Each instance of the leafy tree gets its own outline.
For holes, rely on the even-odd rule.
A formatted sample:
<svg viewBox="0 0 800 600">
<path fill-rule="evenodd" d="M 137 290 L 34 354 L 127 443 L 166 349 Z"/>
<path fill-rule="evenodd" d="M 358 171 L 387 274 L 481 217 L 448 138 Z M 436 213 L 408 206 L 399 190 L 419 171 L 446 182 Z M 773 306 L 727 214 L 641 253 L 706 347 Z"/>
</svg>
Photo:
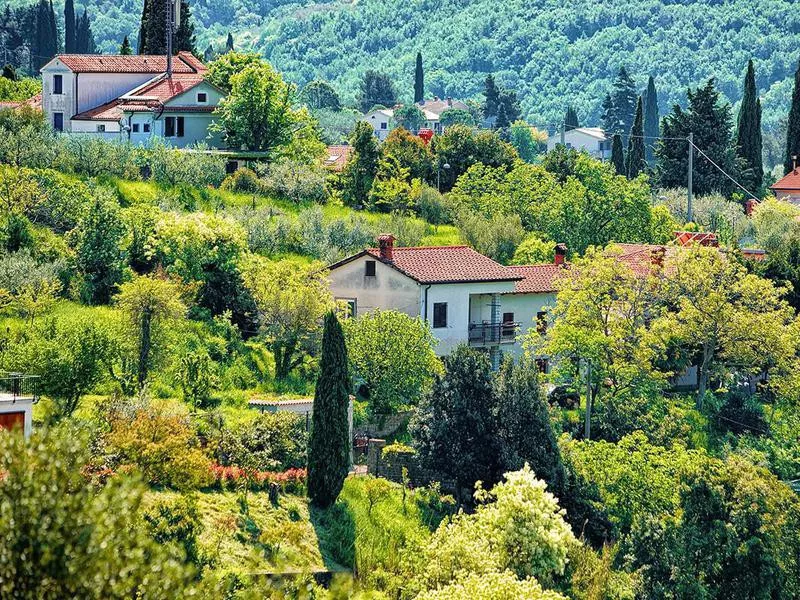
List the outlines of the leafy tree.
<svg viewBox="0 0 800 600">
<path fill-rule="evenodd" d="M 409 177 L 413 179 L 432 181 L 434 168 L 433 161 L 433 156 L 428 145 L 421 139 L 400 126 L 393 130 L 387 137 L 380 149 L 381 153 L 384 157 L 394 157 L 401 167 L 408 169 Z"/>
<path fill-rule="evenodd" d="M 326 314 L 325 319 L 320 367 L 313 404 L 312 427 L 308 455 L 308 494 L 313 504 L 323 508 L 333 505 L 341 490 L 348 471 L 350 445 L 348 420 L 350 380 L 348 374 L 348 357 L 344 334 L 335 313 L 331 311 Z"/>
<path fill-rule="evenodd" d="M 3 66 L 1 78 L 11 81 L 17 81 L 18 79 L 16 70 L 13 65 L 7 63 Z"/>
<path fill-rule="evenodd" d="M 164 342 L 173 322 L 184 316 L 186 309 L 180 299 L 180 288 L 168 280 L 153 276 L 140 276 L 122 285 L 116 300 L 127 320 L 135 341 L 136 355 L 134 360 L 135 368 L 135 377 L 139 390 L 144 387 L 148 379 L 151 368 L 157 359 L 164 351 Z"/>
<path fill-rule="evenodd" d="M 320 80 L 316 80 L 308 83 L 303 89 L 301 95 L 301 99 L 312 109 L 326 109 L 334 111 L 340 111 L 342 107 L 339 96 L 335 89 L 328 83 Z"/>
<path fill-rule="evenodd" d="M 744 160 L 745 168 L 744 172 L 754 189 L 759 191 L 763 182 L 763 149 L 761 125 L 761 104 L 756 86 L 753 62 L 752 58 L 748 63 L 741 106 L 738 115 L 735 141 L 738 155 Z"/>
<path fill-rule="evenodd" d="M 418 103 L 424 101 L 424 75 L 422 57 L 421 52 L 418 52 L 416 57 L 414 87 L 414 103 Z"/>
<path fill-rule="evenodd" d="M 491 367 L 487 356 L 465 346 L 460 346 L 444 359 L 444 374 L 436 377 L 431 391 L 423 399 L 412 422 L 411 429 L 414 444 L 419 453 L 422 464 L 442 478 L 455 480 L 460 494 L 463 488 L 469 489 L 478 481 L 492 483 L 498 480 L 500 442 L 497 436 L 497 427 L 493 412 L 494 404 Z"/>
<path fill-rule="evenodd" d="M 630 133 L 628 143 L 628 148 L 625 159 L 625 168 L 626 174 L 629 179 L 633 179 L 641 172 L 646 169 L 647 165 L 645 157 L 645 145 L 643 123 L 643 110 L 641 97 L 638 98 L 635 117 Z"/>
<path fill-rule="evenodd" d="M 458 124 L 474 127 L 476 125 L 475 120 L 471 112 L 467 110 L 450 108 L 445 110 L 440 114 L 439 121 L 440 125 L 445 128 L 451 125 Z"/>
<path fill-rule="evenodd" d="M 358 98 L 358 102 L 362 112 L 367 113 L 373 106 L 378 105 L 390 108 L 397 104 L 397 95 L 394 88 L 394 84 L 390 76 L 385 73 L 373 70 L 367 70 L 360 84 L 360 90 Z"/>
<path fill-rule="evenodd" d="M 302 364 L 308 354 L 315 354 L 318 348 L 320 324 L 324 315 L 332 306 L 333 302 L 324 277 L 317 265 L 301 266 L 291 261 L 271 261 L 259 256 L 253 255 L 244 260 L 241 268 L 245 283 L 255 299 L 261 325 L 260 330 L 271 350 L 275 361 L 275 377 L 279 380 L 285 380 L 295 368 Z"/>
<path fill-rule="evenodd" d="M 195 409 L 206 406 L 215 383 L 212 362 L 207 352 L 203 351 L 194 351 L 181 356 L 178 373 L 184 401 L 189 402 Z"/>
<path fill-rule="evenodd" d="M 787 174 L 792 171 L 796 163 L 795 157 L 800 157 L 800 61 L 798 61 L 798 66 L 795 73 L 793 90 L 787 126 L 786 148 L 786 152 L 784 164 L 784 173 Z"/>
<path fill-rule="evenodd" d="M 441 186 L 443 191 L 450 190 L 457 179 L 471 166 L 476 163 L 481 163 L 487 166 L 510 168 L 517 156 L 516 152 L 512 146 L 502 140 L 495 132 L 483 131 L 476 134 L 471 128 L 461 125 L 452 125 L 441 134 L 433 138 L 432 149 L 439 165 L 449 164 L 450 168 L 441 170 Z"/>
<path fill-rule="evenodd" d="M 519 244 L 523 241 L 525 234 L 519 215 L 511 215 L 511 216 L 496 214 L 490 217 L 468 210 L 462 210 L 455 216 L 454 221 L 465 241 L 476 250 L 498 262 L 505 264 L 510 262 Z"/>
<path fill-rule="evenodd" d="M 475 598 L 480 598 L 484 600 L 504 600 L 508 598 L 524 598 L 528 600 L 563 600 L 565 596 L 553 591 L 545 591 L 534 578 L 519 579 L 511 572 L 506 570 L 501 572 L 480 573 L 462 573 L 451 582 L 447 582 L 441 587 L 423 592 L 417 596 L 417 600 L 471 600 Z"/>
<path fill-rule="evenodd" d="M 580 127 L 579 120 L 577 114 L 571 104 L 567 109 L 564 119 L 564 127 L 565 131 L 569 131 Z"/>
<path fill-rule="evenodd" d="M 389 415 L 416 405 L 420 397 L 428 391 L 435 375 L 441 371 L 441 364 L 434 352 L 436 341 L 426 323 L 421 318 L 413 318 L 399 312 L 376 310 L 356 318 L 344 320 L 343 326 L 352 373 L 357 380 L 364 380 L 368 389 L 371 413 L 375 415 Z"/>
<path fill-rule="evenodd" d="M 643 124 L 646 146 L 646 159 L 649 166 L 654 166 L 655 161 L 654 146 L 660 133 L 659 120 L 658 97 L 653 77 L 650 76 L 643 96 L 644 102 L 644 124 Z"/>
<path fill-rule="evenodd" d="M 615 171 L 618 175 L 626 175 L 625 161 L 625 157 L 623 149 L 622 140 L 621 136 L 618 134 L 614 134 L 612 140 L 612 150 L 611 163 L 613 164 Z"/>
<path fill-rule="evenodd" d="M 539 153 L 541 141 L 535 137 L 531 126 L 523 121 L 516 121 L 511 124 L 509 135 L 509 142 L 515 148 L 521 159 L 532 164 Z"/>
<path fill-rule="evenodd" d="M 345 203 L 352 206 L 365 203 L 377 172 L 380 155 L 379 145 L 372 128 L 367 122 L 359 121 L 356 125 L 350 140 L 353 150 L 349 159 L 342 172 L 342 192 Z"/>
<path fill-rule="evenodd" d="M 64 11 L 64 24 L 65 42 L 64 49 L 66 54 L 75 53 L 77 49 L 76 38 L 76 18 L 74 6 L 74 0 L 65 0 Z"/>
<path fill-rule="evenodd" d="M 511 264 L 518 265 L 527 265 L 548 263 L 553 263 L 554 257 L 555 244 L 543 240 L 532 234 L 527 236 L 524 240 L 517 248 L 512 259 Z"/>
<path fill-rule="evenodd" d="M 82 471 L 89 460 L 86 440 L 71 429 L 35 436 L 26 442 L 21 436 L 0 435 L 0 469 L 4 474 L 0 489 L 0 594 L 7 597 L 52 599 L 59 598 L 116 599 L 135 597 L 164 598 L 190 595 L 194 570 L 185 566 L 172 547 L 152 540 L 140 526 L 139 511 L 146 489 L 128 477 L 114 477 L 104 486 L 93 485 Z"/>
<path fill-rule="evenodd" d="M 123 39 L 122 45 L 120 47 L 119 53 L 122 55 L 130 55 L 133 53 L 127 34 Z"/>
<path fill-rule="evenodd" d="M 394 114 L 393 116 L 398 126 L 412 132 L 417 132 L 425 123 L 425 114 L 415 105 L 407 105 L 394 110 Z"/>
<path fill-rule="evenodd" d="M 259 67 L 265 64 L 261 56 L 256 53 L 247 53 L 230 51 L 218 58 L 208 65 L 208 70 L 205 79 L 229 94 L 232 89 L 232 78 L 237 74 L 252 66 Z"/>
</svg>

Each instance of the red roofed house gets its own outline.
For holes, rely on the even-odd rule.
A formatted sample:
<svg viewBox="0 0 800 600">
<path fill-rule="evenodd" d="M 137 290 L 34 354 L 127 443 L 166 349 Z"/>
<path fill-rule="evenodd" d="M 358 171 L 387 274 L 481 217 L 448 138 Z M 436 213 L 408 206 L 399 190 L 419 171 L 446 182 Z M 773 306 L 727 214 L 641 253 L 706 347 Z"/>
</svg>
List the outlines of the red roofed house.
<svg viewBox="0 0 800 600">
<path fill-rule="evenodd" d="M 770 187 L 778 200 L 785 200 L 793 204 L 800 205 L 800 171 L 795 161 L 794 169 L 777 182 Z"/>
<path fill-rule="evenodd" d="M 57 55 L 41 69 L 43 83 L 42 108 L 48 120 L 57 131 L 88 134 L 144 144 L 154 137 L 161 137 L 174 146 L 182 148 L 202 141 L 215 148 L 222 144 L 219 134 L 209 135 L 212 113 L 224 95 L 221 90 L 203 79 L 207 69 L 204 64 L 188 52 L 181 52 L 172 60 L 172 75 L 168 78 L 166 55 Z"/>
</svg>

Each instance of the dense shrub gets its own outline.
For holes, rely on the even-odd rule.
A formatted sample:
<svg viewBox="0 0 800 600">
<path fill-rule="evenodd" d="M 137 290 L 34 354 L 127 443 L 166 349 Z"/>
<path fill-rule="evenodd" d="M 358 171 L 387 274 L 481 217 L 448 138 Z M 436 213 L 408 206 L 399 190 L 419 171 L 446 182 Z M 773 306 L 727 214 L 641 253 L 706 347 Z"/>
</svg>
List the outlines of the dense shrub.
<svg viewBox="0 0 800 600">
<path fill-rule="evenodd" d="M 326 184 L 327 172 L 320 166 L 316 164 L 307 164 L 284 160 L 263 165 L 259 170 L 263 193 L 274 197 L 286 199 L 296 203 L 312 202 L 317 203 L 322 203 L 327 199 Z"/>
<path fill-rule="evenodd" d="M 288 412 L 260 413 L 256 418 L 230 429 L 226 429 L 221 433 L 216 452 L 217 460 L 224 466 L 237 466 L 242 468 L 260 471 L 274 471 L 305 466 L 308 437 L 305 427 L 305 417 Z"/>
<path fill-rule="evenodd" d="M 198 535 L 202 532 L 202 525 L 195 498 L 190 495 L 162 496 L 143 510 L 143 517 L 150 535 L 159 544 L 174 542 L 182 547 L 187 561 L 196 564 L 200 561 L 197 542 Z"/>
<path fill-rule="evenodd" d="M 263 183 L 252 169 L 243 167 L 238 169 L 232 174 L 225 178 L 221 186 L 224 189 L 239 192 L 259 194 L 263 193 L 264 187 Z"/>
<path fill-rule="evenodd" d="M 211 470 L 213 484 L 217 489 L 226 490 L 239 490 L 244 487 L 256 491 L 269 491 L 271 486 L 275 484 L 285 493 L 300 494 L 305 492 L 307 473 L 305 468 L 293 468 L 282 471 L 262 471 L 230 466 L 212 465 Z"/>
</svg>

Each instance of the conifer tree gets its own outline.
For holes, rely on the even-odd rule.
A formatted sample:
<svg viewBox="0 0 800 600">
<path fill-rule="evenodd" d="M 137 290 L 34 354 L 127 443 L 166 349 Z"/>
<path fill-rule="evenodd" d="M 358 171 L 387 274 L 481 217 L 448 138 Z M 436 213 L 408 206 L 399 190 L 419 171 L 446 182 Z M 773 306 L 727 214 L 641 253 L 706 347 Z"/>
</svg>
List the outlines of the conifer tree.
<svg viewBox="0 0 800 600">
<path fill-rule="evenodd" d="M 173 41 L 173 52 L 185 51 L 196 55 L 194 25 L 191 15 L 188 0 L 181 0 L 180 5 L 180 24 L 174 34 Z"/>
<path fill-rule="evenodd" d="M 52 5 L 46 0 L 40 0 L 36 11 L 35 28 L 35 43 L 33 47 L 33 53 L 35 56 L 33 62 L 38 70 L 58 52 L 58 33 L 55 27 L 55 17 L 52 9 Z"/>
<path fill-rule="evenodd" d="M 351 155 L 342 172 L 342 194 L 344 202 L 351 206 L 364 205 L 366 201 L 376 175 L 380 158 L 380 149 L 371 125 L 363 121 L 359 121 L 356 126 L 349 140 L 353 150 Z"/>
<path fill-rule="evenodd" d="M 418 52 L 416 58 L 414 92 L 414 102 L 418 103 L 424 100 L 424 73 L 421 52 Z"/>
<path fill-rule="evenodd" d="M 607 135 L 613 135 L 613 131 L 615 127 L 613 110 L 613 102 L 610 94 L 607 93 L 601 105 L 602 110 L 601 119 L 602 126 Z"/>
<path fill-rule="evenodd" d="M 604 119 L 604 126 L 607 132 L 614 133 L 620 133 L 623 137 L 623 141 L 627 141 L 627 136 L 633 123 L 638 95 L 634 81 L 627 72 L 626 68 L 622 65 L 613 84 L 613 90 L 610 96 L 610 105 Z"/>
<path fill-rule="evenodd" d="M 226 42 L 226 53 L 234 51 L 234 40 L 231 32 L 228 32 L 228 34 Z"/>
<path fill-rule="evenodd" d="M 653 76 L 648 77 L 648 84 L 644 94 L 644 124 L 645 146 L 645 155 L 647 163 L 652 167 L 655 161 L 654 146 L 659 135 L 659 119 L 657 91 L 655 86 Z"/>
<path fill-rule="evenodd" d="M 580 127 L 578 117 L 576 112 L 572 106 L 568 106 L 567 109 L 564 120 L 564 130 L 569 131 Z"/>
<path fill-rule="evenodd" d="M 646 168 L 643 122 L 643 106 L 642 99 L 640 96 L 637 103 L 634 121 L 630 132 L 627 153 L 625 161 L 625 168 L 626 174 L 629 179 L 633 179 Z"/>
<path fill-rule="evenodd" d="M 132 55 L 132 49 L 127 35 L 125 35 L 122 44 L 120 48 L 120 55 Z"/>
<path fill-rule="evenodd" d="M 55 13 L 52 0 L 49 0 L 49 9 L 48 11 L 49 27 L 50 32 L 53 37 L 51 41 L 51 47 L 53 51 L 53 55 L 57 54 L 60 48 L 58 27 L 57 26 Z"/>
<path fill-rule="evenodd" d="M 792 98 L 792 102 L 788 118 L 787 131 L 786 156 L 784 166 L 784 171 L 787 175 L 794 167 L 794 157 L 800 158 L 800 62 L 798 62 L 798 67 L 795 73 L 794 86 Z"/>
<path fill-rule="evenodd" d="M 761 105 L 756 86 L 753 62 L 752 58 L 748 63 L 742 100 L 737 121 L 736 142 L 737 153 L 744 161 L 747 177 L 752 184 L 752 189 L 756 190 L 760 188 L 763 182 L 762 134 L 761 129 Z"/>
<path fill-rule="evenodd" d="M 142 15 L 140 19 L 140 26 L 137 47 L 137 54 L 145 54 L 147 34 L 147 29 L 149 25 L 149 19 L 152 12 L 152 6 L 153 0 L 143 0 L 143 6 Z"/>
<path fill-rule="evenodd" d="M 618 134 L 614 134 L 612 140 L 612 150 L 611 161 L 614 166 L 615 170 L 618 175 L 626 175 L 625 160 L 623 146 L 621 136 Z"/>
<path fill-rule="evenodd" d="M 87 11 L 84 9 L 83 15 L 79 18 L 76 30 L 76 52 L 83 54 L 94 54 L 96 49 Z"/>
<path fill-rule="evenodd" d="M 16 81 L 18 78 L 16 70 L 14 66 L 8 63 L 3 66 L 2 71 L 2 78 L 12 81 Z"/>
<path fill-rule="evenodd" d="M 76 50 L 76 19 L 74 7 L 74 0 L 65 0 L 64 14 L 65 34 L 65 53 L 74 53 Z"/>
<path fill-rule="evenodd" d="M 486 78 L 484 84 L 484 92 L 485 99 L 483 107 L 484 117 L 487 118 L 496 117 L 499 108 L 500 98 L 500 91 L 495 82 L 493 75 L 489 74 Z"/>
<path fill-rule="evenodd" d="M 204 58 L 205 62 L 211 62 L 214 58 L 214 50 L 213 46 L 210 42 L 209 44 L 205 51 L 204 52 Z"/>
<path fill-rule="evenodd" d="M 139 54 L 166 54 L 166 4 L 167 0 L 144 0 L 139 42 Z M 195 44 L 194 27 L 189 6 L 187 0 L 181 0 L 180 7 L 180 25 L 173 35 L 173 52 L 186 51 L 195 53 L 194 42 Z"/>
<path fill-rule="evenodd" d="M 335 314 L 331 311 L 325 316 L 319 372 L 314 396 L 311 433 L 308 448 L 308 495 L 314 505 L 325 508 L 335 502 L 341 490 L 349 468 L 349 449 L 350 445 L 348 417 L 349 399 L 349 381 L 347 353 L 343 331 Z"/>
</svg>

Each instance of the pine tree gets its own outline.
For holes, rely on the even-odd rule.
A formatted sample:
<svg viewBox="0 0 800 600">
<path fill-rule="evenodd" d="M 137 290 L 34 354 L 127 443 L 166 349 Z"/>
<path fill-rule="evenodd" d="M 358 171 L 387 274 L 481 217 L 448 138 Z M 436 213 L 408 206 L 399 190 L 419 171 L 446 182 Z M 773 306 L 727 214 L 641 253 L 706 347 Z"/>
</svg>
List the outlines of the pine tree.
<svg viewBox="0 0 800 600">
<path fill-rule="evenodd" d="M 800 62 L 798 62 L 798 67 L 795 73 L 794 87 L 792 97 L 792 102 L 788 118 L 787 129 L 786 156 L 784 166 L 784 171 L 787 175 L 794 167 L 795 156 L 800 160 Z"/>
<path fill-rule="evenodd" d="M 354 148 L 343 170 L 341 179 L 343 201 L 350 206 L 359 206 L 365 204 L 377 172 L 380 155 L 380 149 L 371 125 L 363 121 L 359 121 L 349 139 L 350 145 Z"/>
<path fill-rule="evenodd" d="M 320 364 L 313 405 L 312 426 L 308 449 L 308 495 L 314 505 L 327 508 L 336 501 L 348 472 L 350 443 L 348 418 L 349 398 L 349 383 L 347 353 L 341 325 L 332 311 L 325 316 Z"/>
<path fill-rule="evenodd" d="M 500 106 L 504 107 L 505 116 L 509 124 L 509 125 L 520 118 L 521 112 L 519 101 L 516 92 L 512 90 L 501 87 L 500 91 L 498 111 L 498 120 Z"/>
<path fill-rule="evenodd" d="M 630 132 L 627 153 L 625 163 L 625 171 L 628 178 L 633 179 L 646 168 L 645 151 L 643 121 L 643 106 L 642 99 L 640 96 L 637 103 L 634 121 Z"/>
<path fill-rule="evenodd" d="M 579 128 L 580 126 L 577 114 L 572 106 L 568 106 L 564 119 L 564 130 L 568 131 Z"/>
<path fill-rule="evenodd" d="M 418 52 L 416 58 L 414 92 L 414 102 L 417 103 L 424 101 L 424 73 L 421 52 Z"/>
<path fill-rule="evenodd" d="M 659 119 L 657 91 L 655 86 L 653 76 L 648 77 L 648 84 L 644 94 L 644 118 L 645 154 L 647 163 L 651 166 L 655 164 L 654 146 L 659 135 Z"/>
<path fill-rule="evenodd" d="M 604 99 L 601 107 L 602 109 L 601 121 L 604 131 L 609 135 L 613 135 L 613 131 L 615 127 L 614 123 L 613 102 L 610 94 L 608 92 Z"/>
<path fill-rule="evenodd" d="M 210 42 L 209 44 L 205 51 L 204 50 L 204 55 L 203 55 L 205 62 L 210 62 L 214 59 L 214 55 L 215 55 L 213 46 Z"/>
<path fill-rule="evenodd" d="M 615 170 L 618 175 L 626 175 L 625 158 L 621 136 L 618 134 L 614 134 L 612 140 L 612 152 L 611 161 L 614 166 Z"/>
<path fill-rule="evenodd" d="M 226 53 L 229 52 L 233 52 L 234 50 L 234 40 L 231 32 L 229 32 L 227 37 L 226 44 Z"/>
<path fill-rule="evenodd" d="M 623 137 L 623 141 L 626 141 L 628 133 L 633 124 L 638 94 L 637 93 L 635 83 L 622 65 L 613 84 L 613 90 L 609 97 L 611 101 L 607 117 L 604 121 L 604 126 L 607 132 L 620 133 Z"/>
<path fill-rule="evenodd" d="M 496 117 L 498 112 L 500 99 L 500 91 L 495 82 L 493 75 L 489 74 L 485 79 L 484 88 L 484 92 L 485 99 L 483 109 L 484 117 L 487 118 Z"/>
<path fill-rule="evenodd" d="M 744 160 L 747 176 L 753 190 L 757 190 L 761 187 L 763 180 L 762 138 L 761 125 L 761 105 L 756 86 L 753 62 L 752 58 L 748 63 L 745 79 L 743 95 L 737 121 L 736 142 L 737 154 Z"/>
<path fill-rule="evenodd" d="M 64 14 L 65 32 L 65 53 L 74 53 L 76 50 L 76 20 L 74 6 L 74 0 L 65 0 Z"/>
<path fill-rule="evenodd" d="M 397 104 L 397 95 L 391 78 L 385 73 L 373 70 L 367 70 L 360 85 L 360 91 L 358 101 L 363 112 L 367 112 L 377 105 L 391 108 Z"/>
<path fill-rule="evenodd" d="M 122 44 L 120 48 L 120 55 L 132 55 L 132 49 L 127 35 L 125 35 Z"/>
</svg>

